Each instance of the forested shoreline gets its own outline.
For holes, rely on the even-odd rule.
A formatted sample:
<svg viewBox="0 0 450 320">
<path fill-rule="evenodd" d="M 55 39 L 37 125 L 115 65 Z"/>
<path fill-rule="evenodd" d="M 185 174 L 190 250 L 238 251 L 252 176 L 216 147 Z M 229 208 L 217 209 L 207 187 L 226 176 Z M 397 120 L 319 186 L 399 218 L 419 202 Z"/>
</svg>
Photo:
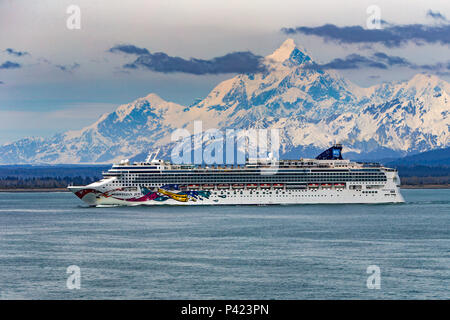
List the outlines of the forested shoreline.
<svg viewBox="0 0 450 320">
<path fill-rule="evenodd" d="M 34 177 L 30 178 L 8 177 L 0 178 L 0 189 L 58 189 L 65 188 L 69 185 L 87 185 L 91 183 L 100 179 L 99 177 L 83 177 L 80 176 L 76 177 Z"/>
</svg>

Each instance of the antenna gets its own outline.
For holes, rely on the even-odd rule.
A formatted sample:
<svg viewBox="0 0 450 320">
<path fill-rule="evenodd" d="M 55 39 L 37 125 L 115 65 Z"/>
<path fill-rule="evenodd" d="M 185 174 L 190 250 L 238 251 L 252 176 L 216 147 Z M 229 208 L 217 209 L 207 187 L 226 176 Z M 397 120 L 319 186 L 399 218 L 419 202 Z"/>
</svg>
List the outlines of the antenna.
<svg viewBox="0 0 450 320">
<path fill-rule="evenodd" d="M 154 157 L 153 157 L 152 161 L 155 160 L 156 160 L 156 158 L 160 151 L 160 149 L 159 147 L 155 153 Z"/>
<path fill-rule="evenodd" d="M 145 162 L 149 163 L 154 161 L 155 159 L 156 161 L 156 158 L 160 150 L 160 148 L 158 148 L 156 152 L 149 152 L 147 157 L 145 161 Z"/>
</svg>

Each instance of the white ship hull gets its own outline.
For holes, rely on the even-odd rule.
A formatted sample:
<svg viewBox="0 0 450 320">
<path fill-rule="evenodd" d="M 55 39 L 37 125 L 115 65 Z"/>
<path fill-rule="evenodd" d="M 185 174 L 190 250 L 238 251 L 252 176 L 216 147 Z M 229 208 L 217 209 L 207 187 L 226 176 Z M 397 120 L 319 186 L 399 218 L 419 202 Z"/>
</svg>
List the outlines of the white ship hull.
<svg viewBox="0 0 450 320">
<path fill-rule="evenodd" d="M 346 189 L 339 190 L 335 189 L 318 189 L 290 190 L 235 190 L 212 190 L 210 195 L 207 197 L 201 195 L 197 196 L 188 196 L 188 201 L 180 201 L 169 197 L 162 201 L 153 199 L 149 200 L 135 201 L 140 197 L 135 193 L 131 192 L 127 195 L 123 192 L 119 192 L 117 197 L 114 192 L 108 194 L 91 192 L 85 195 L 81 199 L 90 206 L 112 206 L 165 205 L 282 205 L 305 204 L 349 204 L 353 203 L 368 204 L 393 203 L 403 203 L 404 200 L 398 189 L 391 193 L 392 189 L 381 189 L 376 193 L 370 193 L 364 190 L 359 191 Z M 82 189 L 79 187 L 68 187 L 75 193 Z"/>
</svg>

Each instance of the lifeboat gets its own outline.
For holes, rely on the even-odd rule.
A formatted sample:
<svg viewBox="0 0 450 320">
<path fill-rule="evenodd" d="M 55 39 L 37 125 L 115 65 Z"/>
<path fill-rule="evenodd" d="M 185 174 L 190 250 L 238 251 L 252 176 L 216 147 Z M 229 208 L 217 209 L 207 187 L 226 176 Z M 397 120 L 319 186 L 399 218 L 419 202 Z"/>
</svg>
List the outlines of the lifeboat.
<svg viewBox="0 0 450 320">
<path fill-rule="evenodd" d="M 322 187 L 329 188 L 331 187 L 331 184 L 321 184 Z"/>
<path fill-rule="evenodd" d="M 345 185 L 341 183 L 337 183 L 333 185 L 336 187 L 338 187 L 343 188 Z"/>
<path fill-rule="evenodd" d="M 272 186 L 275 188 L 283 188 L 284 186 L 284 184 L 277 183 Z"/>
<path fill-rule="evenodd" d="M 229 184 L 219 184 L 218 187 L 218 189 L 229 189 Z"/>
<path fill-rule="evenodd" d="M 257 185 L 255 184 L 248 184 L 245 186 L 249 189 L 253 189 L 257 188 Z"/>
<path fill-rule="evenodd" d="M 269 184 L 260 184 L 260 188 L 266 189 L 271 187 L 271 185 Z"/>
<path fill-rule="evenodd" d="M 244 188 L 244 184 L 233 184 L 232 187 L 234 189 L 243 189 Z"/>
<path fill-rule="evenodd" d="M 209 184 L 205 184 L 204 186 L 203 184 L 203 189 L 214 189 L 214 185 Z"/>
<path fill-rule="evenodd" d="M 318 186 L 318 184 L 308 184 L 308 187 L 313 188 L 317 188 Z"/>
<path fill-rule="evenodd" d="M 200 185 L 195 184 L 192 184 L 188 185 L 188 188 L 191 189 L 195 189 L 200 187 Z"/>
</svg>

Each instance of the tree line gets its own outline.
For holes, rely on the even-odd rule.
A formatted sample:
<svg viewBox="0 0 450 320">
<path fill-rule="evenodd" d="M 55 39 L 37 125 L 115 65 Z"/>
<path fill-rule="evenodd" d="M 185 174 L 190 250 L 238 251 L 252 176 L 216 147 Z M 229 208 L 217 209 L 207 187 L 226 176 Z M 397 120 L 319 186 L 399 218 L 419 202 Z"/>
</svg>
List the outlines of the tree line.
<svg viewBox="0 0 450 320">
<path fill-rule="evenodd" d="M 69 185 L 87 185 L 91 183 L 100 179 L 101 178 L 95 177 L 84 177 L 80 176 L 72 177 L 33 177 L 29 178 L 13 177 L 0 177 L 0 189 L 46 189 L 61 188 L 65 188 Z"/>
<path fill-rule="evenodd" d="M 414 176 L 410 177 L 400 177 L 401 179 L 401 184 L 404 185 L 446 185 L 450 184 L 450 176 L 442 176 L 438 177 L 434 176 L 422 176 L 420 177 Z"/>
</svg>

